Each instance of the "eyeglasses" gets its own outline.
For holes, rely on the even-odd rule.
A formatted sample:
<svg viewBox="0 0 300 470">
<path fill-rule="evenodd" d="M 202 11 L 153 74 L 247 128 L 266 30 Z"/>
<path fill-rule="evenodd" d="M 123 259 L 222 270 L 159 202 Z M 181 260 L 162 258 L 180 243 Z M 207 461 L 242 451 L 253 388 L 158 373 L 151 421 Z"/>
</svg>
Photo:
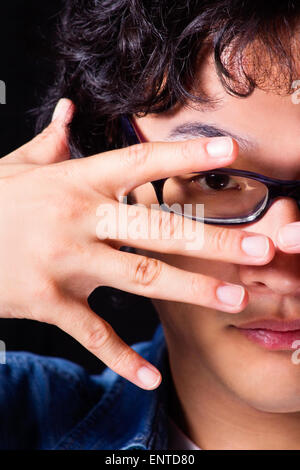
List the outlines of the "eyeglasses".
<svg viewBox="0 0 300 470">
<path fill-rule="evenodd" d="M 300 181 L 274 179 L 257 173 L 229 168 L 219 168 L 211 170 L 196 172 L 162 179 L 151 182 L 155 191 L 158 202 L 163 210 L 176 213 L 185 217 L 208 224 L 223 225 L 231 225 L 252 223 L 260 219 L 266 212 L 277 197 L 289 197 L 295 199 L 300 210 Z M 122 128 L 128 145 L 133 145 L 144 141 L 129 116 L 123 114 L 120 118 Z M 204 205 L 204 216 L 199 217 L 198 204 Z"/>
</svg>

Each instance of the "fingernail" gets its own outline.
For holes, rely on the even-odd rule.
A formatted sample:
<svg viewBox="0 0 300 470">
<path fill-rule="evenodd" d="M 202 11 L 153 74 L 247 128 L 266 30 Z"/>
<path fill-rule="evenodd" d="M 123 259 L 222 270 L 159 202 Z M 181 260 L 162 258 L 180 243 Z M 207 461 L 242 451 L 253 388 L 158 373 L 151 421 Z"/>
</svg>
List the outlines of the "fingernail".
<svg viewBox="0 0 300 470">
<path fill-rule="evenodd" d="M 227 305 L 233 306 L 237 306 L 241 305 L 245 295 L 245 291 L 243 287 L 242 286 L 228 285 L 230 284 L 226 285 L 222 285 L 217 288 L 216 293 L 218 299 L 223 303 Z"/>
<path fill-rule="evenodd" d="M 147 366 L 142 366 L 137 372 L 137 376 L 138 378 L 142 383 L 145 387 L 151 389 L 156 387 L 160 380 L 160 374 L 158 373 L 153 369 Z"/>
<path fill-rule="evenodd" d="M 242 243 L 242 248 L 244 252 L 248 255 L 256 257 L 265 257 L 267 254 L 269 250 L 269 241 L 267 237 L 258 235 L 260 236 L 252 236 L 243 238 Z"/>
<path fill-rule="evenodd" d="M 52 118 L 52 122 L 56 119 L 57 119 L 63 123 L 67 122 L 70 119 L 71 115 L 70 110 L 71 112 L 72 104 L 69 100 L 63 98 L 58 101 L 58 102 L 53 113 Z"/>
<path fill-rule="evenodd" d="M 231 138 L 227 137 L 217 137 L 213 139 L 206 145 L 206 149 L 208 153 L 211 157 L 216 158 L 228 157 L 232 154 L 233 148 L 233 142 Z"/>
<path fill-rule="evenodd" d="M 288 247 L 295 247 L 299 245 L 300 245 L 300 223 L 293 223 L 280 228 L 278 236 L 280 241 L 282 245 L 284 245 Z"/>
</svg>

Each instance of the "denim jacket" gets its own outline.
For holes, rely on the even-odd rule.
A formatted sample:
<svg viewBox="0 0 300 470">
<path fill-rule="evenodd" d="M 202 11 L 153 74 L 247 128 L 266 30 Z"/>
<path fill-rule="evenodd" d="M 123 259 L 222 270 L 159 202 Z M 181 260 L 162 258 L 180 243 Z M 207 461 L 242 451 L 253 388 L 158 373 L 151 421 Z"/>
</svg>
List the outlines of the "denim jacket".
<svg viewBox="0 0 300 470">
<path fill-rule="evenodd" d="M 168 414 L 168 390 L 170 386 L 170 373 L 167 349 L 161 324 L 159 324 L 151 341 L 136 343 L 132 347 L 157 367 L 162 372 L 162 382 L 156 390 L 142 390 L 108 368 L 98 375 L 91 375 L 82 367 L 65 359 L 41 356 L 26 352 L 8 352 L 6 356 L 6 364 L 0 364 L 0 449 L 94 449 L 117 450 L 137 449 L 148 450 L 168 450 L 167 424 Z"/>
</svg>

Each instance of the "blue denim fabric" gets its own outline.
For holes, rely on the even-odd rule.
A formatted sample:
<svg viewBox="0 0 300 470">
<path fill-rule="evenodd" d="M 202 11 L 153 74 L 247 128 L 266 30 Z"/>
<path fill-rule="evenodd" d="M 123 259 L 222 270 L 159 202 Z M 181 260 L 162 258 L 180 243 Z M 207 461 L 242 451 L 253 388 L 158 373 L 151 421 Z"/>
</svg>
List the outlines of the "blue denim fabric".
<svg viewBox="0 0 300 470">
<path fill-rule="evenodd" d="M 163 379 L 158 389 L 150 391 L 140 389 L 108 368 L 98 375 L 89 375 L 84 368 L 65 359 L 41 356 L 25 352 L 7 352 L 7 364 L 0 364 L 0 449 L 91 449 L 120 450 L 134 449 L 151 450 L 167 450 L 168 446 L 167 425 L 168 399 L 171 380 L 167 350 L 161 323 L 157 328 L 152 341 L 137 343 L 131 346 L 161 371 Z"/>
</svg>

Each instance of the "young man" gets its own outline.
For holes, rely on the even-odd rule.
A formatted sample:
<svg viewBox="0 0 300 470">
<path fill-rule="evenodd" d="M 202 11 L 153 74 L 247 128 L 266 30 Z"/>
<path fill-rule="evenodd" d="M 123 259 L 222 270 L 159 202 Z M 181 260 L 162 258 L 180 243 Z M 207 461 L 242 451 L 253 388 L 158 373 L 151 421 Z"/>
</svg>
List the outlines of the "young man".
<svg viewBox="0 0 300 470">
<path fill-rule="evenodd" d="M 7 353 L 7 363 L 1 366 L 1 448 L 94 449 L 300 449 L 300 380 L 297 347 L 300 336 L 300 243 L 299 202 L 300 198 L 299 133 L 300 110 L 297 93 L 300 7 L 289 1 L 267 6 L 255 1 L 159 2 L 123 2 L 71 2 L 65 12 L 58 49 L 60 75 L 46 102 L 40 122 L 46 122 L 55 101 L 60 97 L 51 125 L 31 142 L 2 159 L 0 184 L 2 224 L 0 235 L 1 276 L 0 281 L 1 315 L 5 317 L 30 318 L 55 324 L 73 336 L 109 366 L 101 376 L 90 376 L 80 367 L 62 359 L 47 358 L 25 353 Z M 100 284 L 151 297 L 161 321 L 152 341 L 129 347 L 123 343 L 110 326 L 89 309 L 85 298 Z M 137 231 L 126 231 L 124 214 L 142 229 L 150 220 L 157 223 L 159 237 L 136 237 Z M 183 218 L 189 235 L 198 226 L 191 250 L 180 229 Z M 97 225 L 103 207 L 109 207 L 104 224 Z M 133 247 L 136 253 L 126 253 L 118 249 L 124 245 Z M 67 134 L 72 156 L 88 158 L 68 160 Z M 197 203 L 205 205 L 203 218 L 196 211 Z M 159 201 L 173 212 L 153 208 Z M 128 194 L 133 207 L 119 202 Z M 190 212 L 182 212 L 186 203 Z"/>
</svg>

